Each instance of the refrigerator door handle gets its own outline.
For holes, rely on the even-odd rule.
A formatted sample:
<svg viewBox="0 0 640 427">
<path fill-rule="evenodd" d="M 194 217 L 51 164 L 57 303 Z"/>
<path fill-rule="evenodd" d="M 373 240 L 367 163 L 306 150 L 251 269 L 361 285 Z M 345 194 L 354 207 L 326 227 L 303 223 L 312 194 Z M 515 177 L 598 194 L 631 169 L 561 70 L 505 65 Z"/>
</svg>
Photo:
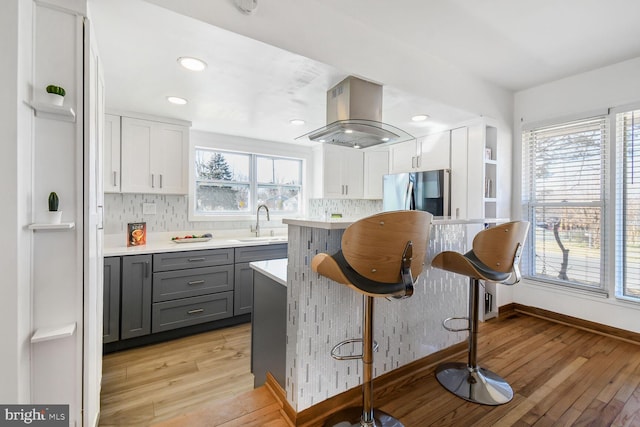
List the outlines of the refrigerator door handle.
<svg viewBox="0 0 640 427">
<path fill-rule="evenodd" d="M 404 199 L 403 205 L 404 209 L 414 210 L 415 208 L 415 198 L 413 186 L 413 182 L 410 181 L 407 186 Z"/>
</svg>

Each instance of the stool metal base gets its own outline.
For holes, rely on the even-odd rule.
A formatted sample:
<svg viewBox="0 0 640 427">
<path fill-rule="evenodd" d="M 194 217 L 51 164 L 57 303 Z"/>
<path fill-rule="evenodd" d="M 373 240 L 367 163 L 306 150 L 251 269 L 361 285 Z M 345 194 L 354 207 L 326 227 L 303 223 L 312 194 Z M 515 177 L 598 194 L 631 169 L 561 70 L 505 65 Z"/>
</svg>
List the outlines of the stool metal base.
<svg viewBox="0 0 640 427">
<path fill-rule="evenodd" d="M 496 374 L 488 370 L 479 367 L 473 368 L 463 363 L 447 363 L 439 366 L 436 370 L 436 377 L 439 383 L 450 392 L 461 398 L 471 402 L 487 405 L 500 405 L 509 402 L 513 397 L 513 391 L 509 384 L 502 378 Z"/>
<path fill-rule="evenodd" d="M 327 419 L 324 424 L 324 427 L 359 427 L 363 426 L 370 427 L 404 427 L 404 425 L 398 420 L 392 416 L 380 410 L 374 409 L 374 414 L 375 424 L 371 424 L 361 423 L 361 419 L 363 412 L 361 407 L 351 407 L 340 411 L 334 414 Z"/>
</svg>

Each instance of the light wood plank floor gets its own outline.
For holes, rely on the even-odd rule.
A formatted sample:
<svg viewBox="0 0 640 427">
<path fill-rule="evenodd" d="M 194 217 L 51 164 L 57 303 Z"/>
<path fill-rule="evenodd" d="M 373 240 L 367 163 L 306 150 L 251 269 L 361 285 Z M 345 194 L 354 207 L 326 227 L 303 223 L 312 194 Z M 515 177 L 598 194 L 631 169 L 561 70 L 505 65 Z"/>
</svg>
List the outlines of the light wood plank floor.
<svg viewBox="0 0 640 427">
<path fill-rule="evenodd" d="M 495 407 L 483 406 L 469 403 L 450 394 L 438 384 L 432 373 L 418 375 L 409 383 L 376 398 L 377 406 L 399 418 L 407 427 L 446 426 L 640 426 L 640 346 L 518 313 L 482 324 L 480 329 L 479 358 L 481 365 L 497 372 L 509 381 L 516 394 L 510 403 Z M 279 405 L 266 389 L 260 388 L 237 395 L 233 398 L 190 404 L 180 410 L 179 404 L 171 406 L 176 418 L 169 419 L 168 411 L 158 408 L 162 416 L 138 420 L 140 426 L 158 422 L 158 427 L 206 426 L 260 426 L 279 427 L 288 425 L 280 413 Z M 164 400 L 171 403 L 180 398 L 171 397 Z M 455 360 L 466 361 L 464 354 Z M 108 363 L 105 374 L 110 370 Z"/>
<path fill-rule="evenodd" d="M 100 426 L 144 426 L 188 412 L 213 401 L 253 390 L 253 376 L 250 371 L 251 325 L 247 323 L 241 325 L 191 336 L 167 342 L 105 355 L 103 359 L 103 373 Z"/>
</svg>

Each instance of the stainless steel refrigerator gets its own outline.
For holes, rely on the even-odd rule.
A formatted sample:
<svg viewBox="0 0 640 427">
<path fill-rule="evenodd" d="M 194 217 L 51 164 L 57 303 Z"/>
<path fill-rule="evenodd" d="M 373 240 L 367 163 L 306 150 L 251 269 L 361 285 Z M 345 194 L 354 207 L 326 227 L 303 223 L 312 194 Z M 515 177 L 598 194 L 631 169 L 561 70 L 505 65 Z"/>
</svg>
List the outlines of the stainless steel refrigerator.
<svg viewBox="0 0 640 427">
<path fill-rule="evenodd" d="M 385 175 L 383 183 L 383 211 L 404 210 L 420 210 L 429 212 L 438 217 L 445 217 L 450 216 L 450 169 L 393 174 Z"/>
</svg>

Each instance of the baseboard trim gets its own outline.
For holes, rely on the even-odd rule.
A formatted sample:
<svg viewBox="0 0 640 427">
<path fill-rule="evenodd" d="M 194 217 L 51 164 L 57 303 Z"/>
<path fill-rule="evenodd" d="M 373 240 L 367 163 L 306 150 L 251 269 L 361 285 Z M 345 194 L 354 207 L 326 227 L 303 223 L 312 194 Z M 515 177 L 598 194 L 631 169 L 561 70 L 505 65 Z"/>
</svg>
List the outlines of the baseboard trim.
<svg viewBox="0 0 640 427">
<path fill-rule="evenodd" d="M 562 314 L 539 308 L 515 303 L 507 305 L 513 307 L 514 312 L 520 313 L 544 319 L 594 333 L 617 339 L 627 342 L 640 345 L 640 333 L 633 332 L 586 320 Z M 502 313 L 502 307 L 500 307 L 500 313 Z"/>
<path fill-rule="evenodd" d="M 293 408 L 286 399 L 286 393 L 273 377 L 268 372 L 265 384 L 282 407 L 282 414 L 292 426 L 316 426 L 329 416 L 347 407 L 361 405 L 362 393 L 360 385 L 321 402 L 298 413 Z M 420 380 L 433 373 L 437 365 L 445 360 L 464 353 L 468 350 L 466 341 L 454 345 L 384 374 L 374 379 L 374 399 L 380 399 L 391 394 L 397 389 Z"/>
</svg>

